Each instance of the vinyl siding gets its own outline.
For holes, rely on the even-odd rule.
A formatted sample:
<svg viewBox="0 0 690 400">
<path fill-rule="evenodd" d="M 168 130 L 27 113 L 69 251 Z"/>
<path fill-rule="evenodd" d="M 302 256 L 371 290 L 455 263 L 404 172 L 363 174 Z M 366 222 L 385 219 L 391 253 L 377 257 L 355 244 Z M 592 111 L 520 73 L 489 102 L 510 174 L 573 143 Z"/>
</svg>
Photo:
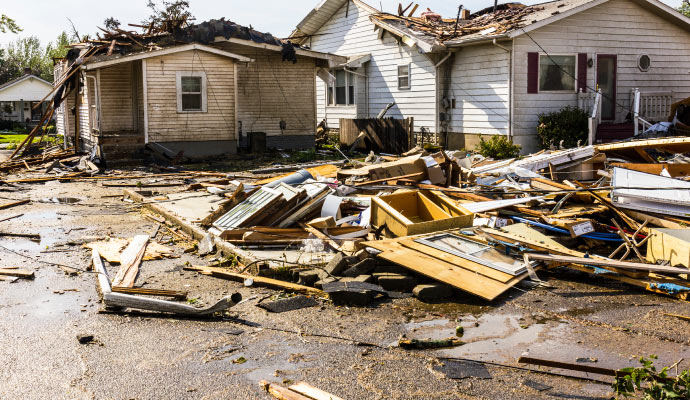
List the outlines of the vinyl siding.
<svg viewBox="0 0 690 400">
<path fill-rule="evenodd" d="M 485 44 L 465 47 L 456 53 L 451 72 L 451 83 L 449 93 L 450 100 L 455 99 L 456 107 L 449 110 L 451 117 L 449 128 L 450 132 L 473 134 L 496 134 L 507 135 L 509 131 L 509 102 L 510 90 L 509 70 L 510 66 L 509 53 L 493 44 Z"/>
<path fill-rule="evenodd" d="M 132 63 L 122 63 L 109 68 L 102 69 L 100 73 L 101 123 L 101 127 L 104 134 L 113 133 L 130 132 L 135 130 L 133 111 L 133 76 Z"/>
<path fill-rule="evenodd" d="M 373 24 L 369 19 L 370 11 L 351 2 L 342 6 L 334 16 L 317 31 L 311 42 L 313 50 L 347 56 L 371 54 L 371 61 L 361 69 L 369 78 L 369 116 L 375 116 L 389 103 L 395 101 L 396 105 L 388 112 L 387 116 L 399 118 L 415 117 L 415 128 L 425 127 L 435 132 L 435 101 L 436 97 L 435 68 L 431 61 L 417 49 L 398 43 L 389 33 L 385 34 L 383 41 L 379 40 Z M 340 117 L 355 118 L 367 117 L 363 81 L 358 87 L 358 102 L 364 102 L 356 107 L 326 107 L 326 85 L 321 79 L 317 79 L 317 116 L 319 120 L 326 118 L 329 127 L 337 128 Z M 398 90 L 397 77 L 397 66 L 411 64 L 411 89 Z"/>
<path fill-rule="evenodd" d="M 267 136 L 292 135 L 314 135 L 316 128 L 315 97 L 316 63 L 313 58 L 297 56 L 297 63 L 283 61 L 280 52 L 221 42 L 215 44 L 224 50 L 251 58 L 254 62 L 236 64 L 238 71 L 238 121 L 241 121 L 242 132 L 265 132 Z M 286 121 L 286 130 L 280 131 L 280 120 Z"/>
<path fill-rule="evenodd" d="M 149 142 L 235 140 L 234 117 L 234 64 L 231 59 L 202 51 L 193 50 L 174 54 L 150 58 L 145 60 L 147 68 L 147 101 Z M 206 73 L 207 85 L 207 112 L 177 113 L 176 73 L 179 71 L 202 71 Z"/>
<path fill-rule="evenodd" d="M 690 62 L 690 34 L 685 30 L 671 23 L 630 1 L 620 0 L 611 0 L 605 3 L 530 32 L 530 36 L 551 54 L 566 54 L 587 53 L 588 57 L 596 61 L 596 54 L 616 54 L 618 59 L 616 102 L 623 107 L 617 107 L 616 117 L 618 121 L 623 120 L 628 112 L 631 90 L 636 86 L 642 91 L 673 91 L 675 101 L 690 97 L 690 77 L 688 73 Z M 539 48 L 526 34 L 516 38 L 514 44 L 515 53 L 514 66 L 515 80 L 514 91 L 514 129 L 515 141 L 523 145 L 523 152 L 536 150 L 536 130 L 538 114 L 558 110 L 566 105 L 577 106 L 576 94 L 527 94 L 527 52 L 540 52 Z M 648 54 L 651 59 L 651 67 L 648 72 L 641 72 L 637 67 L 637 59 L 642 54 Z M 587 86 L 594 87 L 596 83 L 596 65 L 587 71 Z"/>
</svg>

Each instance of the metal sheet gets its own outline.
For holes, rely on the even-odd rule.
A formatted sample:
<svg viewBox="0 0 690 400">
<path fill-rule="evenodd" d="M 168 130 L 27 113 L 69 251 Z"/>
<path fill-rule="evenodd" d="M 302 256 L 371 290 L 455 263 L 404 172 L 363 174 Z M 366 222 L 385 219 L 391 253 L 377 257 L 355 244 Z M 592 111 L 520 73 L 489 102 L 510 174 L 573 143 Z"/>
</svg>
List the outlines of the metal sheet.
<svg viewBox="0 0 690 400">
<path fill-rule="evenodd" d="M 246 221 L 282 195 L 279 191 L 263 187 L 247 199 L 222 216 L 213 223 L 213 226 L 222 231 L 239 227 Z"/>
</svg>

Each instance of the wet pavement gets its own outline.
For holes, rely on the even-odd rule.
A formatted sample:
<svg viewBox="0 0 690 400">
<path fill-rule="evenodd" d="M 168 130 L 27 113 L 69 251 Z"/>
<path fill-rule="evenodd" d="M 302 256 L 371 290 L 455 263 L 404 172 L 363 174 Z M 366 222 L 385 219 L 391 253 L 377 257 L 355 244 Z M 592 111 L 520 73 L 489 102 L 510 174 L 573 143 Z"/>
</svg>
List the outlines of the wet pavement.
<svg viewBox="0 0 690 400">
<path fill-rule="evenodd" d="M 690 323 L 665 316 L 661 312 L 690 315 L 688 303 L 581 273 L 563 271 L 539 273 L 551 288 L 522 289 L 518 287 L 491 303 L 460 293 L 450 302 L 427 304 L 413 298 L 380 301 L 368 307 L 339 307 L 321 300 L 319 306 L 274 315 L 256 306 L 260 299 L 275 297 L 278 292 L 205 276 L 182 270 L 184 263 L 201 264 L 209 261 L 184 252 L 182 243 L 170 244 L 179 258 L 143 262 L 137 284 L 146 287 L 187 291 L 197 304 L 210 304 L 235 291 L 252 300 L 232 308 L 224 319 L 191 319 L 145 313 L 126 314 L 102 313 L 94 273 L 87 271 L 91 254 L 80 243 L 110 236 L 128 238 L 136 234 L 156 232 L 158 224 L 144 217 L 138 205 L 121 201 L 118 188 L 105 188 L 94 182 L 23 184 L 17 192 L 0 192 L 0 199 L 32 199 L 28 204 L 0 211 L 0 219 L 23 213 L 21 217 L 0 223 L 1 232 L 39 233 L 42 240 L 0 237 L 0 267 L 16 266 L 35 271 L 36 279 L 0 283 L 0 358 L 5 366 L 0 371 L 0 399 L 228 399 L 271 399 L 258 385 L 260 379 L 287 384 L 301 380 L 346 399 L 605 399 L 611 396 L 609 385 L 495 366 L 501 364 L 530 369 L 515 362 L 522 355 L 574 363 L 579 360 L 605 369 L 637 365 L 637 357 L 658 354 L 660 365 L 670 365 L 682 358 L 690 360 Z M 484 360 L 491 378 L 449 379 L 437 370 L 445 358 Z M 408 351 L 393 346 L 400 337 L 440 339 L 455 335 L 457 326 L 463 326 L 462 346 L 444 349 Z M 76 338 L 80 334 L 95 335 L 95 344 L 80 344 Z M 71 276 L 50 262 L 85 271 Z M 52 198 L 77 198 L 79 202 L 52 202 Z M 689 368 L 687 360 L 679 368 Z"/>
</svg>

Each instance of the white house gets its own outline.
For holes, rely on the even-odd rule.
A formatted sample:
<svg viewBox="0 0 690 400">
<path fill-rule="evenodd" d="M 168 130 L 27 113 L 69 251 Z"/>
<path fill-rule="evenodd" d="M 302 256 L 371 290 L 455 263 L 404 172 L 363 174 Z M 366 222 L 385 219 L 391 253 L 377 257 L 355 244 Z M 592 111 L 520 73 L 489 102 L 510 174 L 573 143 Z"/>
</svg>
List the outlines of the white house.
<svg viewBox="0 0 690 400">
<path fill-rule="evenodd" d="M 41 78 L 30 73 L 27 73 L 20 77 L 10 81 L 0 86 L 0 119 L 31 123 L 40 120 L 44 106 L 34 108 L 34 105 L 42 100 L 52 91 L 53 87 L 51 83 Z"/>
<path fill-rule="evenodd" d="M 634 126 L 667 119 L 671 102 L 690 97 L 690 20 L 658 0 L 560 0 L 528 6 L 516 3 L 502 4 L 473 13 L 463 10 L 459 19 L 444 19 L 434 22 L 421 18 L 383 13 L 359 0 L 324 0 L 303 19 L 291 35 L 293 39 L 315 50 L 349 56 L 349 62 L 331 70 L 334 79 L 317 82 L 317 118 L 326 120 L 330 127 L 338 127 L 338 119 L 374 117 L 386 104 L 394 101 L 397 105 L 388 112 L 390 116 L 415 118 L 415 129 L 425 127 L 439 135 L 449 148 L 471 147 L 477 143 L 479 135 L 507 135 L 529 152 L 537 150 L 536 128 L 539 114 L 558 110 L 566 106 L 579 106 L 591 113 L 591 139 L 599 141 L 632 136 Z"/>
</svg>

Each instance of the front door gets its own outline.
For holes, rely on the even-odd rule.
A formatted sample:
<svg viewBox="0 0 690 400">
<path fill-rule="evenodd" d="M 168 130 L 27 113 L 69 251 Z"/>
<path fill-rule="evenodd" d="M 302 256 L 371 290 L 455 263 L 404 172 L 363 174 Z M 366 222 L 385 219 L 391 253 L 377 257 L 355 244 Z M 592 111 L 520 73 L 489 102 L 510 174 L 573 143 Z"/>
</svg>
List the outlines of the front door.
<svg viewBox="0 0 690 400">
<path fill-rule="evenodd" d="M 601 114 L 602 120 L 606 120 L 611 121 L 615 120 L 616 104 L 616 86 L 617 64 L 617 55 L 605 55 L 601 54 L 597 56 L 597 87 L 602 91 L 602 105 Z"/>
</svg>

